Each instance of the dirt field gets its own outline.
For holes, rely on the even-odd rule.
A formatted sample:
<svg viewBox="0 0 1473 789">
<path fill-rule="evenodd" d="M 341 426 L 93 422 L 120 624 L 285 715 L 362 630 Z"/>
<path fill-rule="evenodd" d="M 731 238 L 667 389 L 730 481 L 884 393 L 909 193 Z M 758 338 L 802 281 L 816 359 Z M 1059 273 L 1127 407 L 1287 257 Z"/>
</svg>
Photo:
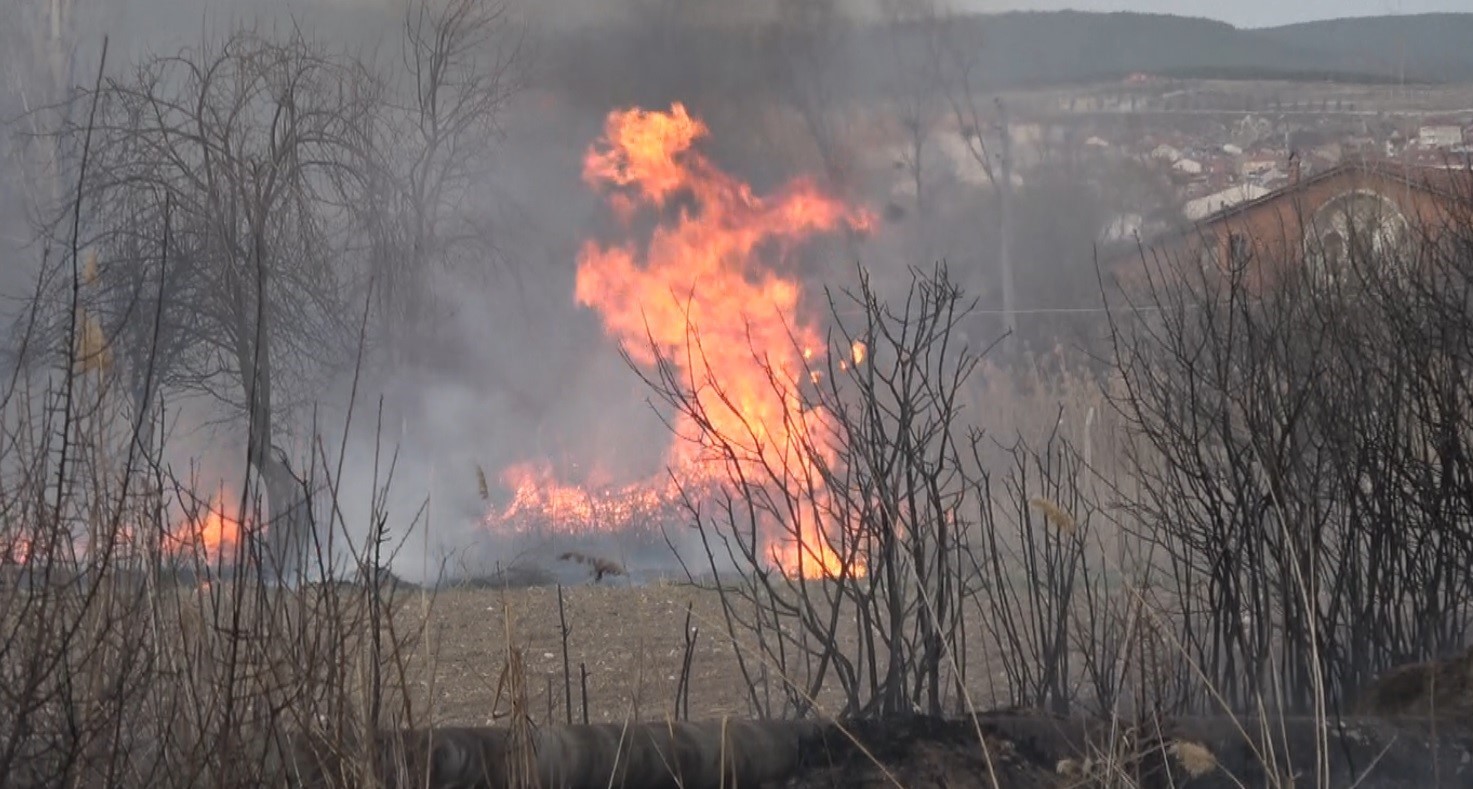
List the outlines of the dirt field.
<svg viewBox="0 0 1473 789">
<path fill-rule="evenodd" d="M 716 595 L 674 583 L 619 587 L 586 585 L 564 587 L 575 719 L 581 719 L 580 664 L 587 669 L 589 721 L 615 721 L 634 714 L 643 719 L 660 719 L 672 712 L 685 646 L 683 635 L 687 603 L 692 607 L 691 626 L 698 630 L 691 672 L 690 710 L 693 718 L 748 714 L 732 646 L 725 641 Z M 431 605 L 426 658 L 432 663 L 436 720 L 444 723 L 492 724 L 498 681 L 506 661 L 508 642 L 523 650 L 531 715 L 540 722 L 548 717 L 550 687 L 553 719 L 564 717 L 563 663 L 556 588 L 440 590 Z M 414 611 L 420 602 L 411 598 L 405 611 Z"/>
<path fill-rule="evenodd" d="M 725 628 L 717 595 L 684 584 L 660 583 L 625 587 L 586 584 L 564 587 L 574 720 L 581 720 L 580 664 L 587 668 L 588 721 L 662 720 L 673 712 L 685 645 L 682 633 L 689 604 L 696 641 L 692 659 L 689 710 L 692 719 L 750 715 L 746 688 Z M 536 721 L 565 719 L 563 668 L 556 588 L 507 589 L 448 589 L 439 591 L 430 608 L 429 644 L 419 657 L 420 668 L 432 667 L 435 721 L 444 723 L 485 724 L 494 722 L 498 683 L 506 661 L 509 627 L 511 644 L 523 650 L 530 713 Z M 818 700 L 823 708 L 836 712 L 839 704 L 836 683 Z M 423 610 L 418 593 L 405 603 L 405 614 Z M 987 675 L 978 655 L 969 672 L 976 680 Z M 976 704 L 992 703 L 981 690 L 972 690 Z"/>
</svg>

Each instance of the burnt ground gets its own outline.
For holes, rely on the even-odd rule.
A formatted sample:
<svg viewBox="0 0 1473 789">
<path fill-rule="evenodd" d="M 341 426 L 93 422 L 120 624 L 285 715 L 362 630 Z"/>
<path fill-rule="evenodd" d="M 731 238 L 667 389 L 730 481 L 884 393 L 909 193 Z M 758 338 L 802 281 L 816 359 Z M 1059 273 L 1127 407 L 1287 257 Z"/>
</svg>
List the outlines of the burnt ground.
<svg viewBox="0 0 1473 789">
<path fill-rule="evenodd" d="M 1374 789 L 1473 786 L 1473 729 L 1449 722 L 1349 719 L 1328 725 L 1309 716 L 1259 719 L 1216 717 L 1166 719 L 1141 728 L 1102 721 L 1034 714 L 1001 713 L 956 720 L 851 721 L 839 732 L 826 728 L 823 747 L 810 749 L 785 785 L 792 787 L 892 786 L 964 789 L 991 787 L 1132 787 L 1146 789 L 1315 785 Z"/>
</svg>

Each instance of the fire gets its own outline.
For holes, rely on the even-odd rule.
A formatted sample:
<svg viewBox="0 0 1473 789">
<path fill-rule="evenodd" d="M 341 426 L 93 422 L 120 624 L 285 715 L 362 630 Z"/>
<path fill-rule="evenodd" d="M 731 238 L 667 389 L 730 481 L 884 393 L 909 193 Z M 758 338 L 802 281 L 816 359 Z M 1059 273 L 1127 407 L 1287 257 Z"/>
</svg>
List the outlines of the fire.
<svg viewBox="0 0 1473 789">
<path fill-rule="evenodd" d="M 160 546 L 166 556 L 193 556 L 213 561 L 219 559 L 230 561 L 235 557 L 242 535 L 240 518 L 227 513 L 225 502 L 229 497 L 223 488 L 193 518 L 186 516 L 163 537 Z M 85 538 L 76 543 L 83 554 L 93 554 L 104 550 L 121 551 L 130 556 L 148 550 L 138 529 L 131 524 L 121 523 L 103 546 L 92 546 Z M 0 534 L 0 564 L 23 565 L 31 561 L 34 545 L 31 538 L 23 534 L 13 535 Z"/>
<path fill-rule="evenodd" d="M 32 548 L 32 543 L 30 539 L 22 534 L 11 537 L 0 536 L 0 565 L 7 564 L 23 565 L 28 563 Z"/>
<path fill-rule="evenodd" d="M 771 196 L 757 196 L 750 186 L 718 168 L 694 147 L 709 129 L 677 102 L 668 113 L 635 108 L 609 114 L 603 136 L 586 154 L 583 176 L 588 185 L 608 192 L 611 207 L 628 224 L 642 211 L 661 219 L 644 245 L 585 243 L 580 253 L 575 292 L 577 302 L 598 311 L 607 334 L 626 343 L 633 361 L 652 366 L 661 358 L 678 367 L 683 380 L 694 382 L 694 397 L 710 423 L 704 431 L 682 414 L 675 433 L 684 437 L 718 435 L 737 444 L 735 461 L 748 479 L 764 477 L 763 469 L 781 468 L 795 486 L 817 478 L 810 437 L 826 416 L 803 406 L 795 391 L 824 342 L 817 326 L 800 318 L 801 284 L 779 267 L 795 245 L 819 233 L 870 227 L 869 215 L 823 193 L 813 181 L 801 177 Z M 817 513 L 804 510 L 794 536 L 773 526 L 762 536 L 764 553 L 786 573 L 814 578 L 840 573 L 842 561 L 819 526 Z M 516 496 L 504 516 L 531 507 L 557 519 L 563 513 L 593 524 L 607 523 L 587 493 L 514 468 Z M 667 463 L 686 484 L 715 479 L 730 470 L 699 441 L 679 440 L 667 452 Z M 657 502 L 673 495 L 673 485 L 648 483 L 615 492 L 609 500 Z"/>
<path fill-rule="evenodd" d="M 681 492 L 673 482 L 660 486 L 644 483 L 596 488 L 587 488 L 560 482 L 547 463 L 529 463 L 511 466 L 501 476 L 502 484 L 514 492 L 512 498 L 496 518 L 512 532 L 536 530 L 554 533 L 579 533 L 590 529 L 612 533 L 655 528 L 663 514 L 678 506 Z"/>
<path fill-rule="evenodd" d="M 164 551 L 171 555 L 196 555 L 212 561 L 221 560 L 230 561 L 236 556 L 239 543 L 243 536 L 241 519 L 236 515 L 229 514 L 226 510 L 226 494 L 223 488 L 193 518 L 186 516 L 181 524 L 164 539 Z"/>
</svg>

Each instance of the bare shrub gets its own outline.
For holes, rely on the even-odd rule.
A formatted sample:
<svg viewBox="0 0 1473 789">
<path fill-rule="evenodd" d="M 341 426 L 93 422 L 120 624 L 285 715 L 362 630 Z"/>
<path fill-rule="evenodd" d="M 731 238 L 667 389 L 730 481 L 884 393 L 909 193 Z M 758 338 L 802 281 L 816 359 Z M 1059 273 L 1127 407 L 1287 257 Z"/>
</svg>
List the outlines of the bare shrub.
<svg viewBox="0 0 1473 789">
<path fill-rule="evenodd" d="M 940 266 L 928 274 L 914 271 L 910 291 L 894 307 L 882 301 L 862 272 L 859 291 L 830 299 L 835 322 L 828 351 L 795 381 L 767 366 L 770 384 L 783 402 L 795 403 L 789 416 L 789 445 L 762 437 L 754 424 L 744 436 L 720 430 L 725 421 L 713 409 L 731 407 L 718 372 L 690 381 L 681 370 L 711 368 L 661 357 L 647 380 L 663 401 L 700 428 L 701 445 L 723 462 L 726 475 L 717 493 L 691 491 L 686 504 L 706 556 L 701 574 L 720 590 L 727 635 L 736 644 L 753 711 L 761 715 L 806 714 L 816 709 L 852 716 L 941 715 L 972 707 L 978 688 L 1012 702 L 1068 710 L 1076 697 L 1071 661 L 1080 585 L 1101 581 L 1086 559 L 1091 509 L 1079 493 L 1086 469 L 1065 440 L 1043 436 L 1045 448 L 1035 453 L 1020 435 L 1004 444 L 974 427 L 964 412 L 969 382 L 983 350 L 963 346 L 956 328 L 969 303 Z M 990 686 L 999 660 L 1008 688 Z M 969 633 L 967 621 L 979 613 L 985 632 Z M 968 680 L 981 661 L 980 679 Z M 1030 503 L 1048 501 L 1043 513 Z"/>
<path fill-rule="evenodd" d="M 1170 588 L 1174 637 L 1203 673 L 1200 690 L 1183 707 L 1251 709 L 1261 704 L 1291 710 L 1327 710 L 1389 666 L 1439 655 L 1466 642 L 1469 623 L 1469 453 L 1473 267 L 1468 210 L 1455 200 L 1448 221 L 1414 227 L 1402 244 L 1370 243 L 1370 228 L 1350 228 L 1351 243 L 1330 249 L 1308 242 L 1304 256 L 1260 253 L 1204 265 L 1193 255 L 1148 259 L 1142 311 L 1115 314 L 1115 360 L 1124 384 L 1113 400 L 1127 423 L 1126 464 L 1134 483 L 1124 499 L 1134 531 L 1162 549 L 1155 579 Z"/>
<path fill-rule="evenodd" d="M 399 614 L 409 589 L 387 566 L 418 521 L 391 529 L 387 503 L 394 461 L 374 452 L 366 524 L 345 522 L 341 446 L 333 452 L 303 416 L 313 383 L 343 371 L 356 377 L 363 362 L 376 269 L 358 266 L 363 235 L 382 245 L 404 240 L 397 232 L 358 233 L 400 218 L 386 189 L 414 202 L 411 236 L 421 263 L 449 255 L 435 210 L 457 197 L 466 158 L 455 148 L 485 131 L 508 87 L 467 53 L 502 18 L 479 4 L 426 2 L 406 25 L 417 89 L 422 155 L 409 177 L 390 169 L 387 87 L 359 61 L 326 51 L 296 30 L 282 38 L 243 30 L 175 56 L 149 58 L 127 77 L 104 80 L 105 52 L 95 85 L 75 97 L 86 119 L 64 107 L 59 137 L 75 143 L 74 184 L 65 215 L 48 224 L 41 280 L 17 333 L 18 364 L 0 403 L 0 644 L 0 773 L 19 786 L 257 786 L 309 781 L 316 786 L 414 785 L 428 776 L 408 776 L 379 733 L 431 725 L 411 661 L 424 644 L 418 621 Z M 212 499 L 170 465 L 167 399 L 205 393 L 230 407 L 248 441 L 235 501 Z M 289 436 L 303 452 L 293 459 L 281 447 Z M 354 412 L 350 402 L 341 430 L 348 436 Z"/>
</svg>

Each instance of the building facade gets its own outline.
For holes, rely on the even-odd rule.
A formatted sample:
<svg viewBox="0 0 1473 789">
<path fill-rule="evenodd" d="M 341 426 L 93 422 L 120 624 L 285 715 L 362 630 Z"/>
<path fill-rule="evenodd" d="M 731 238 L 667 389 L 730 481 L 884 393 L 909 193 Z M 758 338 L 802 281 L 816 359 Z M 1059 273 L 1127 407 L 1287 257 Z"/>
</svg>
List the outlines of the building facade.
<svg viewBox="0 0 1473 789">
<path fill-rule="evenodd" d="M 1468 169 L 1409 167 L 1395 161 L 1355 159 L 1302 179 L 1293 166 L 1288 186 L 1207 215 L 1185 227 L 1146 244 L 1152 256 L 1186 256 L 1217 267 L 1247 266 L 1252 279 L 1265 283 L 1281 266 L 1309 264 L 1331 269 L 1353 252 L 1395 253 L 1414 241 L 1436 237 L 1452 222 L 1473 217 L 1473 172 Z"/>
</svg>

